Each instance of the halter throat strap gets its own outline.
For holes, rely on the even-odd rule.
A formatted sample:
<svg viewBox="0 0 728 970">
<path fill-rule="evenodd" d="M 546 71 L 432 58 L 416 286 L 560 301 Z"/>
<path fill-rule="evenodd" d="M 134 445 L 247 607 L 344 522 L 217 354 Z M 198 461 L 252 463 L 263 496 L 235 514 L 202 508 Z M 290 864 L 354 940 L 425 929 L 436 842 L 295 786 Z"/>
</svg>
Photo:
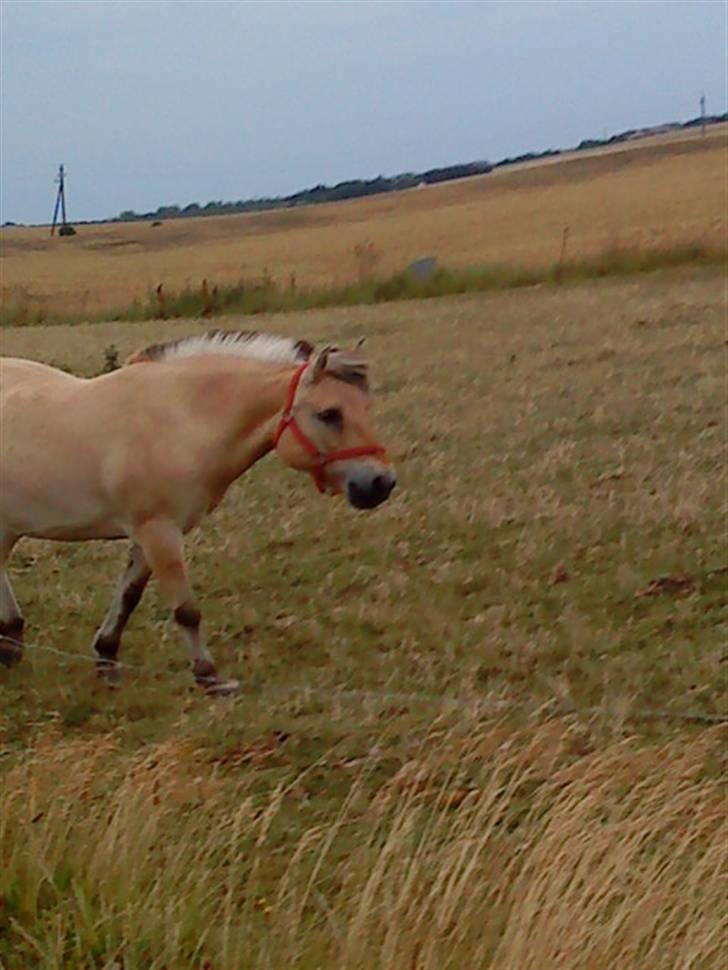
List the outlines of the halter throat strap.
<svg viewBox="0 0 728 970">
<path fill-rule="evenodd" d="M 283 410 L 274 435 L 273 447 L 277 448 L 283 433 L 288 429 L 307 453 L 314 459 L 315 464 L 310 471 L 319 492 L 324 493 L 326 489 L 324 469 L 330 463 L 363 457 L 382 456 L 386 453 L 384 447 L 378 444 L 366 445 L 334 451 L 321 452 L 301 428 L 293 412 L 296 395 L 303 375 L 311 364 L 307 362 L 297 369 L 290 383 Z"/>
</svg>

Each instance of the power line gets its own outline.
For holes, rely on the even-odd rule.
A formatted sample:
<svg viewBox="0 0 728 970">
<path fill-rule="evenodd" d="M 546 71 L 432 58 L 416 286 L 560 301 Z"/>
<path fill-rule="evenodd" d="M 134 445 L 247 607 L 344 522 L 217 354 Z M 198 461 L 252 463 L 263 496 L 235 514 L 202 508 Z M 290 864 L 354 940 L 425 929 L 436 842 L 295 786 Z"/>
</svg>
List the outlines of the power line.
<svg viewBox="0 0 728 970">
<path fill-rule="evenodd" d="M 52 236 L 54 235 L 58 217 L 59 207 L 61 211 L 61 226 L 59 230 L 59 235 L 63 236 L 68 235 L 75 235 L 75 229 L 67 222 L 66 209 L 65 184 L 65 174 L 64 165 L 60 163 L 58 175 L 55 180 L 58 185 L 58 189 L 55 202 L 50 234 Z"/>
</svg>

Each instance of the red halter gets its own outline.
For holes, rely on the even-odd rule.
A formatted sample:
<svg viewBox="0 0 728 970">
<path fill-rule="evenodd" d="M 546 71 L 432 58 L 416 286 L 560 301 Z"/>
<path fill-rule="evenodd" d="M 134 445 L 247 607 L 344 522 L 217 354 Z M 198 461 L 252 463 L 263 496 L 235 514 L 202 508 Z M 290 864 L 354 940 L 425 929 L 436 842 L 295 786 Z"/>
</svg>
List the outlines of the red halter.
<svg viewBox="0 0 728 970">
<path fill-rule="evenodd" d="M 303 431 L 293 414 L 293 407 L 297 391 L 303 374 L 309 365 L 308 361 L 296 371 L 290 384 L 284 408 L 273 439 L 273 447 L 277 447 L 283 433 L 288 427 L 306 452 L 314 458 L 316 463 L 310 472 L 320 493 L 326 492 L 324 470 L 325 466 L 334 462 L 369 456 L 380 456 L 386 454 L 385 448 L 378 444 L 367 445 L 336 451 L 322 453 Z"/>
</svg>

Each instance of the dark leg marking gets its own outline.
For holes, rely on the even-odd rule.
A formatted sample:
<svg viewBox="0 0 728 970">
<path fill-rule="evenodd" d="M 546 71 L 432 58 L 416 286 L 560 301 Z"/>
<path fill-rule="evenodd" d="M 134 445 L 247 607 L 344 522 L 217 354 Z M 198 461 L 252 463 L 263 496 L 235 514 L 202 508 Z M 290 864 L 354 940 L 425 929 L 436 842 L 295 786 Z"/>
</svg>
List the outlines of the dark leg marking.
<svg viewBox="0 0 728 970">
<path fill-rule="evenodd" d="M 110 683 L 116 683 L 120 680 L 117 659 L 122 634 L 131 615 L 141 599 L 149 579 L 150 572 L 139 547 L 133 546 L 127 566 L 116 591 L 114 601 L 102 625 L 96 635 L 93 645 L 98 657 L 96 672 Z"/>
<path fill-rule="evenodd" d="M 201 620 L 201 614 L 198 608 L 192 604 L 182 604 L 174 610 L 174 618 L 179 625 L 187 629 L 195 629 L 199 627 Z"/>
<path fill-rule="evenodd" d="M 24 619 L 20 617 L 16 617 L 7 621 L 0 621 L 0 661 L 4 666 L 11 667 L 19 662 L 23 653 L 23 639 Z"/>
<path fill-rule="evenodd" d="M 217 670 L 213 661 L 207 655 L 193 655 L 202 649 L 200 645 L 199 630 L 201 619 L 201 613 L 195 605 L 190 603 L 184 603 L 175 609 L 174 614 L 175 620 L 187 635 L 193 650 L 192 670 L 196 683 L 200 686 L 208 690 L 214 687 L 219 681 Z"/>
<path fill-rule="evenodd" d="M 219 679 L 216 667 L 211 660 L 203 658 L 196 658 L 193 662 L 193 674 L 198 685 L 204 688 L 209 688 L 215 685 Z"/>
<path fill-rule="evenodd" d="M 140 601 L 148 581 L 141 581 L 130 585 L 122 593 L 119 615 L 113 630 L 107 634 L 99 634 L 95 640 L 94 647 L 101 657 L 111 660 L 115 660 L 117 655 L 122 633 L 130 616 Z"/>
</svg>

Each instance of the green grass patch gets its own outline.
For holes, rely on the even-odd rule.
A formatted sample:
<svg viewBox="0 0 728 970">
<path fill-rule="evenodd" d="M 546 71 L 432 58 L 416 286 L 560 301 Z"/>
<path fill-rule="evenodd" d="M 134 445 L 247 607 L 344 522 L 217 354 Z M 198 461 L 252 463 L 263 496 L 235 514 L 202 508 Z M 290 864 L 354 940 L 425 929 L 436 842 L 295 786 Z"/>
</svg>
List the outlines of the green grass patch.
<svg viewBox="0 0 728 970">
<path fill-rule="evenodd" d="M 256 280 L 241 280 L 231 285 L 188 287 L 178 291 L 150 292 L 146 302 L 99 313 L 92 317 L 78 314 L 57 314 L 47 304 L 37 305 L 28 300 L 9 302 L 0 307 L 0 326 L 11 327 L 86 322 L 197 318 L 229 315 L 254 315 L 415 300 L 471 293 L 505 290 L 537 285 L 554 285 L 612 276 L 624 276 L 689 265 L 728 266 L 728 252 L 724 246 L 703 242 L 689 242 L 666 247 L 627 247 L 615 245 L 594 256 L 562 261 L 541 267 L 527 267 L 507 263 L 458 268 L 441 267 L 423 280 L 408 270 L 386 276 L 375 276 L 343 285 L 309 287 L 297 286 L 293 280 L 283 285 L 268 275 Z"/>
</svg>

